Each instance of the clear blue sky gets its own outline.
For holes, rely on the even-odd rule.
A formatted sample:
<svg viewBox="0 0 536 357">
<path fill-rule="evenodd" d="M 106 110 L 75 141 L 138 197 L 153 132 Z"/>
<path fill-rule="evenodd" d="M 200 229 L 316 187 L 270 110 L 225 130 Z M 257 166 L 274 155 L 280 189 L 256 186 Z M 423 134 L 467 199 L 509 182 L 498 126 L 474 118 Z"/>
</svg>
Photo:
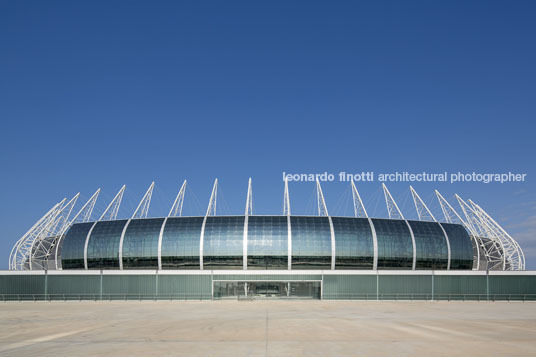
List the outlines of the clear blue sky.
<svg viewBox="0 0 536 357">
<path fill-rule="evenodd" d="M 5 269 L 12 244 L 54 203 L 79 191 L 86 200 L 99 186 L 104 190 L 96 210 L 101 211 L 123 183 L 128 187 L 120 215 L 129 216 L 148 185 L 155 179 L 157 186 L 150 215 L 165 215 L 183 179 L 190 182 L 184 214 L 199 214 L 205 211 L 214 177 L 220 178 L 222 214 L 243 213 L 248 176 L 253 177 L 255 213 L 265 214 L 282 212 L 282 172 L 379 172 L 409 171 L 518 172 L 528 174 L 526 183 L 455 184 L 423 183 L 413 185 L 440 216 L 432 194 L 435 187 L 451 199 L 455 192 L 480 204 L 521 241 L 530 268 L 536 269 L 536 206 L 534 121 L 536 114 L 536 3 L 532 1 L 266 1 L 262 2 L 242 1 L 0 1 L 0 268 Z M 346 183 L 332 182 L 323 185 L 330 214 L 351 214 Z M 291 183 L 293 214 L 312 214 L 312 183 Z M 386 216 L 378 182 L 357 185 L 372 216 Z M 416 217 L 408 195 L 408 183 L 388 185 L 408 217 Z"/>
</svg>

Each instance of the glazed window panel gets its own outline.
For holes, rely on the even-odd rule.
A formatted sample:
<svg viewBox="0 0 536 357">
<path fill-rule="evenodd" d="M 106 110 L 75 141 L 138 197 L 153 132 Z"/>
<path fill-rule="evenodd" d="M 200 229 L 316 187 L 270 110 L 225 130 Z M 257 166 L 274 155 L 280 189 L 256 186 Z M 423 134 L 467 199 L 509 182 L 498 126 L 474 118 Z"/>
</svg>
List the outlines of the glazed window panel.
<svg viewBox="0 0 536 357">
<path fill-rule="evenodd" d="M 332 221 L 335 235 L 336 254 L 335 261 L 335 269 L 373 269 L 374 249 L 372 231 L 368 219 L 362 218 L 332 217 Z"/>
<path fill-rule="evenodd" d="M 67 232 L 62 242 L 61 251 L 61 260 L 63 269 L 85 269 L 84 260 L 84 251 L 86 238 L 94 222 L 88 222 L 73 225 Z"/>
<path fill-rule="evenodd" d="M 416 248 L 416 269 L 447 269 L 448 265 L 448 247 L 444 233 L 439 223 L 435 222 L 413 221 L 408 221 L 412 229 L 414 235 Z"/>
<path fill-rule="evenodd" d="M 292 269 L 331 269 L 331 231 L 328 217 L 309 217 L 291 216 L 292 252 Z"/>
<path fill-rule="evenodd" d="M 206 221 L 204 234 L 203 261 L 203 265 L 204 269 L 243 269 L 243 252 L 244 216 L 227 216 L 223 217 L 209 216 Z"/>
<path fill-rule="evenodd" d="M 376 219 L 372 219 L 373 224 L 377 235 L 378 253 L 378 269 L 412 269 L 413 261 L 413 245 L 411 235 L 408 227 L 406 221 L 402 220 Z"/>
<path fill-rule="evenodd" d="M 161 258 L 162 262 L 162 269 L 200 269 L 200 236 L 204 217 L 171 217 L 167 219 L 163 233 L 162 242 Z"/>
<path fill-rule="evenodd" d="M 160 231 L 164 220 L 162 217 L 157 219 L 134 219 L 130 221 L 124 235 L 122 256 L 123 260 L 123 269 L 158 269 L 158 243 Z"/>
<path fill-rule="evenodd" d="M 445 223 L 441 223 L 447 234 L 449 241 L 451 252 L 451 264 L 450 269 L 453 270 L 472 269 L 473 263 L 473 249 L 470 236 L 462 225 Z"/>
<path fill-rule="evenodd" d="M 89 240 L 87 253 L 88 269 L 119 269 L 119 245 L 122 232 L 127 220 L 118 220 L 116 221 L 101 221 L 96 223 L 91 233 Z"/>
<path fill-rule="evenodd" d="M 249 216 L 248 219 L 248 269 L 287 269 L 288 265 L 288 224 L 286 216 Z"/>
</svg>

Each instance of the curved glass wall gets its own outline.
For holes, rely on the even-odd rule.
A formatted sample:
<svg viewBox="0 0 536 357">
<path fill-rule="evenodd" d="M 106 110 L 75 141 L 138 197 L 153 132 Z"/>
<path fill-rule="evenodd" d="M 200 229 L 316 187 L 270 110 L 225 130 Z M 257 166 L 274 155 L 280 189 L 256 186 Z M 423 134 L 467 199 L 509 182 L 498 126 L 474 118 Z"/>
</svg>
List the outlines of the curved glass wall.
<svg viewBox="0 0 536 357">
<path fill-rule="evenodd" d="M 369 222 L 367 218 L 332 217 L 332 221 L 335 235 L 336 250 L 335 265 L 335 269 L 373 269 L 374 251 L 372 231 Z"/>
<path fill-rule="evenodd" d="M 203 269 L 243 269 L 243 250 L 244 216 L 209 216 L 206 221 L 204 235 L 203 258 Z"/>
<path fill-rule="evenodd" d="M 123 269 L 158 269 L 158 243 L 160 231 L 165 218 L 158 218 L 156 219 L 134 219 L 130 221 L 124 235 L 123 242 L 122 251 Z"/>
<path fill-rule="evenodd" d="M 463 226 L 457 224 L 441 223 L 441 224 L 448 236 L 451 252 L 451 263 L 450 268 L 451 270 L 466 269 L 472 269 L 473 263 L 473 249 L 471 239 Z"/>
<path fill-rule="evenodd" d="M 247 247 L 248 258 L 247 264 L 249 269 L 288 269 L 288 225 L 286 216 L 248 216 L 248 249 Z"/>
<path fill-rule="evenodd" d="M 72 225 L 63 239 L 61 247 L 61 255 L 62 269 L 85 269 L 84 260 L 84 249 L 87 236 L 94 222 L 89 222 Z"/>
<path fill-rule="evenodd" d="M 328 217 L 309 217 L 291 216 L 292 250 L 292 269 L 331 269 L 331 231 Z"/>
<path fill-rule="evenodd" d="M 163 234 L 161 252 L 162 269 L 200 269 L 200 259 L 199 255 L 200 249 L 200 236 L 204 217 L 169 217 L 166 222 Z"/>
<path fill-rule="evenodd" d="M 445 236 L 442 229 L 437 222 L 415 221 L 408 221 L 412 229 L 414 235 L 416 248 L 416 269 L 447 269 L 448 265 L 448 248 Z"/>
<path fill-rule="evenodd" d="M 413 259 L 413 245 L 410 231 L 405 220 L 376 219 L 372 219 L 373 224 L 377 235 L 378 253 L 378 269 L 412 269 Z"/>
<path fill-rule="evenodd" d="M 97 222 L 91 233 L 88 244 L 87 255 L 88 269 L 119 269 L 119 245 L 122 232 L 127 220 L 118 220 L 116 221 L 101 221 Z"/>
</svg>

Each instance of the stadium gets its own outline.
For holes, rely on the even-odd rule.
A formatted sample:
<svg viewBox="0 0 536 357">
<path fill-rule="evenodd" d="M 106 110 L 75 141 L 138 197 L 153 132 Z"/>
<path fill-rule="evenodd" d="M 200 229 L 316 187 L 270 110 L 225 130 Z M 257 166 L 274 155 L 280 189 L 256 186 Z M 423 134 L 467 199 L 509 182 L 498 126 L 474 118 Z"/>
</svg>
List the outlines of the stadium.
<svg viewBox="0 0 536 357">
<path fill-rule="evenodd" d="M 413 187 L 409 188 L 419 220 L 406 220 L 386 186 L 382 185 L 388 218 L 370 218 L 354 183 L 350 182 L 353 201 L 354 217 L 329 216 L 320 182 L 316 181 L 317 216 L 291 215 L 288 181 L 284 187 L 284 206 L 282 215 L 254 215 L 252 211 L 252 185 L 249 179 L 244 215 L 216 216 L 218 182 L 216 178 L 205 216 L 181 216 L 187 181 L 182 184 L 167 217 L 149 218 L 148 213 L 154 186 L 153 182 L 129 219 L 116 219 L 126 186 L 121 188 L 98 219 L 91 219 L 100 189 L 78 210 L 74 210 L 79 194 L 55 204 L 13 247 L 9 262 L 10 271 L 0 274 L 0 295 L 4 300 L 13 299 L 157 299 L 286 298 L 321 299 L 456 299 L 479 300 L 514 299 L 531 300 L 536 298 L 536 275 L 526 271 L 524 254 L 518 243 L 475 202 L 455 196 L 460 213 L 436 190 L 444 219 L 437 220 Z"/>
</svg>

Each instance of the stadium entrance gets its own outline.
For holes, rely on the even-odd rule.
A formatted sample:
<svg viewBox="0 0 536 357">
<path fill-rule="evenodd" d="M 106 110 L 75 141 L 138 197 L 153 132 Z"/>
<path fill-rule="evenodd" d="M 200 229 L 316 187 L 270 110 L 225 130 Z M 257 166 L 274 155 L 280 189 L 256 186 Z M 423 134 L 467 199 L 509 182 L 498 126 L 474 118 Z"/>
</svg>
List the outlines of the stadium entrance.
<svg viewBox="0 0 536 357">
<path fill-rule="evenodd" d="M 321 281 L 230 281 L 213 281 L 213 295 L 214 299 L 280 299 L 321 299 Z"/>
</svg>

